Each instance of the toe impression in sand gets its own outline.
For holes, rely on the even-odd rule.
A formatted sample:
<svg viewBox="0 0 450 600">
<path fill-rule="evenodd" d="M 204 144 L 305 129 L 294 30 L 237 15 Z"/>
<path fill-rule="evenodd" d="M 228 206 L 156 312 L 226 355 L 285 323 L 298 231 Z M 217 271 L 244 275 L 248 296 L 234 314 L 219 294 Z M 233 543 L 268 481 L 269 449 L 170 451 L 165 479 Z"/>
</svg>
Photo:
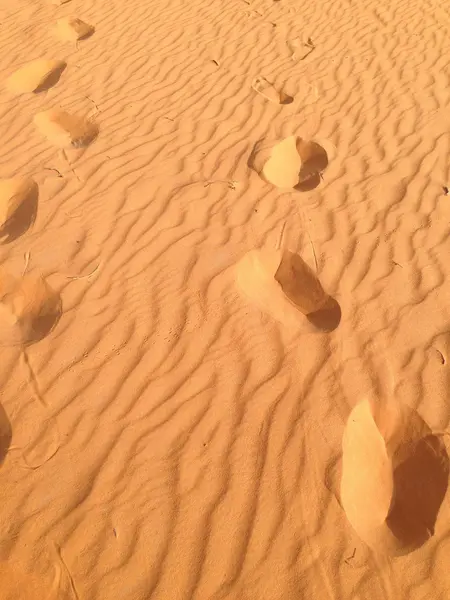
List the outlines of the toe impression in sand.
<svg viewBox="0 0 450 600">
<path fill-rule="evenodd" d="M 265 78 L 260 75 L 253 80 L 252 85 L 253 90 L 263 97 L 267 100 L 275 104 L 289 104 L 293 102 L 293 97 L 290 96 L 281 91 L 277 91 L 273 85 Z"/>
<path fill-rule="evenodd" d="M 75 17 L 65 17 L 57 21 L 55 31 L 57 36 L 63 41 L 74 42 L 88 38 L 95 32 L 95 28 L 92 26 Z"/>
<path fill-rule="evenodd" d="M 54 145 L 61 148 L 80 148 L 88 146 L 98 135 L 98 128 L 96 124 L 85 118 L 71 114 L 59 109 L 49 109 L 51 110 L 39 113 L 34 118 L 35 124 L 39 131 Z"/>
<path fill-rule="evenodd" d="M 37 59 L 21 67 L 9 77 L 6 83 L 7 90 L 16 94 L 29 93 L 38 93 L 47 90 L 58 82 L 66 66 L 65 61 L 57 60 Z"/>
<path fill-rule="evenodd" d="M 257 144 L 249 160 L 249 166 L 259 174 L 262 179 L 281 189 L 293 189 L 299 191 L 310 191 L 320 184 L 322 172 L 328 167 L 328 156 L 326 151 L 321 145 L 314 141 L 307 141 L 297 136 L 291 136 L 270 147 L 262 147 Z"/>
<path fill-rule="evenodd" d="M 8 346 L 13 345 L 27 345 L 39 341 L 51 332 L 56 325 L 61 315 L 62 305 L 60 297 L 47 283 L 42 277 L 31 274 L 19 278 L 3 271 L 0 274 L 0 345 Z"/>
<path fill-rule="evenodd" d="M 341 313 L 338 303 L 324 291 L 316 275 L 300 256 L 295 253 L 285 250 L 261 250 L 250 252 L 244 256 L 238 265 L 237 272 L 237 282 L 242 291 L 263 310 L 285 324 L 301 325 L 308 322 L 313 326 L 313 330 L 331 331 L 337 327 L 340 321 Z"/>
<path fill-rule="evenodd" d="M 21 177 L 0 180 L 0 243 L 7 243 L 12 241 L 28 230 L 33 223 L 37 212 L 38 194 L 38 186 L 31 178 Z"/>
<path fill-rule="evenodd" d="M 447 490 L 449 471 L 449 458 L 441 438 L 432 434 L 431 430 L 416 412 L 408 407 L 394 402 L 377 404 L 373 401 L 365 400 L 356 405 L 349 416 L 343 438 L 342 453 L 341 501 L 347 517 L 360 538 L 377 551 L 397 555 L 409 553 L 422 545 L 433 535 L 438 512 Z"/>
</svg>

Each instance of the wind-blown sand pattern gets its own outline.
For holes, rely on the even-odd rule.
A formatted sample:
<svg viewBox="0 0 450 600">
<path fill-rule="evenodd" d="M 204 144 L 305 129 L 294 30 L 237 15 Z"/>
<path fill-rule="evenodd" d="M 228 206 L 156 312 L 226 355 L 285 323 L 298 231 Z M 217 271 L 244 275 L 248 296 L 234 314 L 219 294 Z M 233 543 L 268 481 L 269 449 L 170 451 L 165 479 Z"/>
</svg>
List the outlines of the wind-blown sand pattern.
<svg viewBox="0 0 450 600">
<path fill-rule="evenodd" d="M 312 598 L 347 600 L 448 599 L 450 547 L 450 496 L 445 484 L 450 443 L 449 360 L 450 353 L 449 200 L 442 188 L 450 183 L 449 85 L 450 17 L 444 3 L 395 0 L 344 2 L 177 0 L 79 0 L 56 6 L 47 1 L 21 1 L 0 4 L 2 82 L 23 64 L 41 58 L 68 62 L 60 81 L 43 93 L 14 96 L 2 86 L 0 106 L 1 177 L 31 177 L 40 189 L 35 224 L 0 249 L 0 266 L 18 282 L 29 276 L 43 281 L 61 302 L 61 317 L 31 345 L 18 320 L 10 335 L 17 341 L 0 347 L 0 576 L 2 599 L 55 600 L 278 600 Z M 326 331 L 310 322 L 276 279 L 258 289 L 281 291 L 268 306 L 258 304 L 240 287 L 239 266 L 255 253 L 276 251 L 297 255 L 340 308 L 340 322 Z M 285 189 L 263 180 L 250 164 L 253 151 L 260 141 L 269 148 L 292 136 L 325 149 L 328 164 L 301 189 Z M 88 146 L 67 150 L 69 162 L 35 126 L 34 116 L 55 109 L 96 123 L 99 135 Z M 376 484 L 360 472 L 365 466 L 361 434 L 393 489 L 380 500 L 377 523 L 390 538 L 373 536 L 360 499 Z M 74 15 L 95 26 L 95 34 L 76 46 L 54 37 L 55 22 Z M 276 104 L 252 90 L 252 81 L 261 76 L 294 99 L 290 104 Z M 397 416 L 378 419 L 375 408 L 387 406 L 385 415 L 408 414 L 393 453 L 385 423 L 397 424 Z M 402 445 L 411 431 L 424 436 L 414 440 L 416 461 Z M 423 481 L 434 490 L 430 506 L 416 494 Z M 348 462 L 347 443 L 356 450 L 355 462 Z M 364 423 L 350 425 L 355 409 Z"/>
</svg>

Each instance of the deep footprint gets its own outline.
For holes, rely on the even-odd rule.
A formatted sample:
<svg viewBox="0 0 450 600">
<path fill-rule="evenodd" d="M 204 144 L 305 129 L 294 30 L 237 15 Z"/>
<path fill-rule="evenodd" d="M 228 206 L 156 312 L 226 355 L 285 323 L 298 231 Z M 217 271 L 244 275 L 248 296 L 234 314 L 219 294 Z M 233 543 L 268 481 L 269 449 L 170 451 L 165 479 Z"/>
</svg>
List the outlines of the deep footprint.
<svg viewBox="0 0 450 600">
<path fill-rule="evenodd" d="M 338 303 L 326 293 L 316 275 L 300 256 L 287 250 L 260 250 L 247 253 L 238 264 L 237 273 L 237 283 L 246 296 L 256 304 L 265 312 L 272 315 L 277 320 L 286 324 L 297 324 L 312 330 L 330 331 L 336 329 L 340 322 L 341 312 Z"/>
<path fill-rule="evenodd" d="M 30 93 L 38 93 L 47 90 L 58 82 L 66 66 L 66 62 L 59 60 L 54 60 L 38 59 L 25 65 L 20 68 L 8 78 L 6 85 L 7 89 L 15 94 Z"/>
<path fill-rule="evenodd" d="M 98 135 L 98 128 L 96 124 L 87 119 L 71 114 L 59 109 L 52 109 L 37 114 L 34 119 L 35 124 L 39 131 L 54 145 L 61 148 L 80 148 L 88 146 Z"/>
<path fill-rule="evenodd" d="M 39 276 L 31 274 L 18 278 L 4 271 L 0 271 L 0 345 L 7 346 L 32 344 L 42 339 L 52 331 L 59 320 L 62 313 L 62 305 L 60 297 L 47 283 L 44 279 Z"/>
<path fill-rule="evenodd" d="M 88 38 L 94 33 L 95 29 L 94 27 L 84 22 L 80 19 L 73 17 L 66 17 L 58 20 L 55 30 L 57 35 L 62 41 L 75 42 Z"/>
<path fill-rule="evenodd" d="M 27 230 L 34 222 L 37 210 L 38 194 L 38 186 L 31 178 L 19 177 L 8 179 L 0 180 L 0 242 L 5 243 L 13 241 Z"/>
<path fill-rule="evenodd" d="M 262 179 L 281 189 L 293 189 L 299 191 L 309 191 L 315 188 L 320 184 L 323 172 L 327 167 L 329 162 L 327 152 L 321 145 L 314 141 L 307 141 L 293 135 L 268 148 L 257 144 L 249 160 L 249 166 L 259 174 Z"/>
<path fill-rule="evenodd" d="M 406 554 L 421 546 L 433 535 L 437 515 L 447 489 L 449 470 L 449 459 L 444 445 L 415 411 L 392 400 L 390 404 L 364 400 L 356 405 L 349 416 L 342 443 L 342 464 L 341 497 L 342 505 L 351 524 L 360 537 L 375 550 L 396 555 Z"/>
</svg>

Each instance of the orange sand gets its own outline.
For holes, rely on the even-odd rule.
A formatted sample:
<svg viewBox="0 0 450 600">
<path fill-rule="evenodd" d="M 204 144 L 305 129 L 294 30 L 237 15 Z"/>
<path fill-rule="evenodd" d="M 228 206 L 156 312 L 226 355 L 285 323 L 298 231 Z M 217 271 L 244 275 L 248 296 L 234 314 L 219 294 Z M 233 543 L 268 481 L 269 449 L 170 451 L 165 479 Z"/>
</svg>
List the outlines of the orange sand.
<svg viewBox="0 0 450 600">
<path fill-rule="evenodd" d="M 450 598 L 450 495 L 448 487 L 450 440 L 450 325 L 449 198 L 442 189 L 450 184 L 449 82 L 450 14 L 443 1 L 395 0 L 308 2 L 301 0 L 20 0 L 0 3 L 1 92 L 0 109 L 0 600 L 432 600 Z"/>
</svg>

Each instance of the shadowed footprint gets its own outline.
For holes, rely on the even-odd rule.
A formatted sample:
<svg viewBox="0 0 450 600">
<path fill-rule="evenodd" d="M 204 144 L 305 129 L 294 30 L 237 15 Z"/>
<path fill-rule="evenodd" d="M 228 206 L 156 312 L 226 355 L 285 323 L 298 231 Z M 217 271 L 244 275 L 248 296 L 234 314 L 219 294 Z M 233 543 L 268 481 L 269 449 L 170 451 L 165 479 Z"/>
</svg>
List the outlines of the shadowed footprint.
<svg viewBox="0 0 450 600">
<path fill-rule="evenodd" d="M 261 250 L 251 252 L 245 255 L 238 265 L 237 272 L 237 281 L 243 292 L 263 310 L 281 322 L 304 325 L 308 323 L 313 326 L 310 330 L 319 329 L 326 331 L 331 331 L 339 325 L 341 314 L 339 304 L 324 291 L 316 275 L 298 254 L 286 250 L 278 251 Z"/>
<path fill-rule="evenodd" d="M 291 136 L 274 145 L 265 148 L 261 142 L 256 144 L 247 164 L 259 174 L 261 178 L 279 188 L 292 189 L 299 191 L 309 191 L 318 186 L 321 180 L 322 173 L 328 165 L 328 156 L 326 151 L 319 143 L 312 141 L 306 141 L 297 136 Z"/>
<path fill-rule="evenodd" d="M 60 297 L 40 276 L 29 274 L 21 278 L 17 278 L 8 273 L 1 271 L 0 276 L 0 345 L 10 346 L 15 345 L 27 345 L 39 341 L 51 332 L 56 325 L 62 313 L 62 305 Z"/>
<path fill-rule="evenodd" d="M 37 92 L 38 93 L 47 90 L 58 82 L 66 66 L 65 61 L 57 60 L 37 59 L 25 65 L 20 68 L 8 78 L 6 85 L 8 90 L 16 94 Z"/>
<path fill-rule="evenodd" d="M 0 467 L 3 462 L 6 456 L 11 442 L 12 436 L 12 431 L 10 422 L 4 410 L 2 405 L 0 403 Z"/>
<path fill-rule="evenodd" d="M 271 102 L 277 104 L 289 104 L 293 102 L 293 97 L 290 96 L 281 91 L 277 91 L 273 85 L 265 78 L 260 75 L 253 80 L 252 85 L 253 90 Z"/>
<path fill-rule="evenodd" d="M 390 405 L 378 404 L 365 400 L 356 405 L 349 417 L 344 434 L 342 446 L 342 464 L 341 495 L 342 505 L 351 524 L 360 537 L 375 549 L 398 555 L 410 552 L 421 546 L 433 535 L 436 519 L 447 489 L 449 472 L 449 459 L 445 447 L 440 438 L 434 435 L 416 411 L 394 402 Z"/>
<path fill-rule="evenodd" d="M 8 179 L 0 180 L 0 243 L 7 243 L 13 241 L 26 231 L 34 222 L 37 213 L 38 197 L 39 192 L 37 184 L 30 178 L 19 177 Z"/>
<path fill-rule="evenodd" d="M 57 21 L 56 29 L 56 33 L 59 38 L 64 41 L 75 42 L 88 38 L 94 33 L 95 29 L 94 27 L 84 22 L 80 19 L 73 17 L 65 17 Z"/>
<path fill-rule="evenodd" d="M 310 313 L 307 316 L 308 321 L 317 329 L 324 331 L 333 331 L 339 325 L 341 318 L 341 309 L 339 304 L 333 297 L 329 297 L 325 303 L 321 308 Z"/>
<path fill-rule="evenodd" d="M 98 134 L 98 128 L 96 124 L 87 119 L 71 114 L 59 109 L 51 109 L 44 112 L 38 113 L 34 118 L 35 125 L 44 136 L 53 144 L 61 148 L 80 148 L 88 146 L 94 140 Z"/>
</svg>

